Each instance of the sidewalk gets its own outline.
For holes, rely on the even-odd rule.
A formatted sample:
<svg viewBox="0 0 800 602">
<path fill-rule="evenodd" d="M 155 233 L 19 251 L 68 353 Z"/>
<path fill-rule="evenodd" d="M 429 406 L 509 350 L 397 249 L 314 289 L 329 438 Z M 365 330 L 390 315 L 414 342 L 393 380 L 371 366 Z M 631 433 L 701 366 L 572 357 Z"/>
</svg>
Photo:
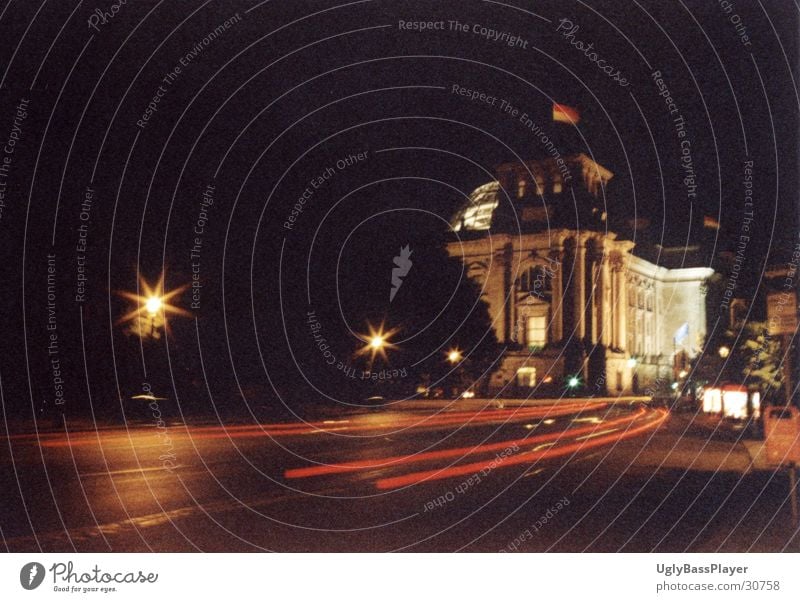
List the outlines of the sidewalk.
<svg viewBox="0 0 800 602">
<path fill-rule="evenodd" d="M 744 475 L 753 471 L 772 470 L 767 464 L 763 449 L 764 441 L 749 438 L 741 426 L 708 414 L 671 414 L 666 424 L 652 435 L 647 443 L 639 442 L 636 450 L 631 450 L 635 457 L 635 467 L 644 472 L 660 469 L 676 469 L 706 472 L 732 472 Z"/>
<path fill-rule="evenodd" d="M 716 416 L 705 414 L 698 414 L 692 421 L 694 424 L 708 430 L 712 433 L 716 430 L 718 437 L 732 437 L 745 448 L 750 458 L 751 465 L 751 470 L 775 470 L 767 461 L 765 447 L 765 441 L 761 438 L 757 438 L 745 432 L 740 424 L 734 423 L 730 421 L 721 420 Z"/>
</svg>

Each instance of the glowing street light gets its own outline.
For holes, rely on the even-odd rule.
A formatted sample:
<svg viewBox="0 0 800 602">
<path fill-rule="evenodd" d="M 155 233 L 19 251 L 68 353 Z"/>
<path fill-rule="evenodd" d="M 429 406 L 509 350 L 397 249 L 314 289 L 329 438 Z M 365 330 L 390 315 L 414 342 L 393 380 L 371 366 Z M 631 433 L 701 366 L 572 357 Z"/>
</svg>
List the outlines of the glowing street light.
<svg viewBox="0 0 800 602">
<path fill-rule="evenodd" d="M 145 305 L 145 309 L 150 316 L 154 316 L 159 313 L 163 305 L 162 297 L 152 296 L 146 299 Z"/>
<path fill-rule="evenodd" d="M 162 273 L 156 285 L 152 287 L 140 276 L 140 284 L 143 294 L 124 291 L 118 292 L 121 296 L 132 301 L 136 304 L 135 308 L 118 320 L 117 324 L 132 322 L 133 326 L 132 330 L 141 336 L 150 336 L 154 338 L 159 338 L 156 329 L 162 325 L 166 325 L 166 314 L 172 314 L 186 316 L 192 316 L 189 312 L 168 302 L 185 290 L 187 286 L 183 286 L 168 292 L 164 292 L 164 274 Z"/>
<path fill-rule="evenodd" d="M 456 364 L 462 360 L 462 354 L 460 350 L 456 349 L 450 349 L 447 354 L 447 360 L 452 364 Z"/>
<path fill-rule="evenodd" d="M 576 376 L 572 376 L 567 380 L 567 385 L 568 387 L 573 389 L 579 386 L 580 382 L 580 379 Z"/>
<path fill-rule="evenodd" d="M 370 354 L 370 367 L 376 355 L 380 355 L 384 360 L 388 359 L 386 353 L 387 349 L 393 349 L 397 347 L 389 341 L 389 338 L 399 330 L 393 329 L 385 332 L 383 322 L 380 327 L 376 329 L 370 324 L 368 324 L 369 334 L 359 336 L 366 344 L 361 349 L 357 351 L 357 355 L 361 355 Z"/>
<path fill-rule="evenodd" d="M 720 356 L 720 357 L 724 359 L 728 357 L 730 353 L 730 348 L 724 345 L 719 348 L 718 352 Z"/>
</svg>

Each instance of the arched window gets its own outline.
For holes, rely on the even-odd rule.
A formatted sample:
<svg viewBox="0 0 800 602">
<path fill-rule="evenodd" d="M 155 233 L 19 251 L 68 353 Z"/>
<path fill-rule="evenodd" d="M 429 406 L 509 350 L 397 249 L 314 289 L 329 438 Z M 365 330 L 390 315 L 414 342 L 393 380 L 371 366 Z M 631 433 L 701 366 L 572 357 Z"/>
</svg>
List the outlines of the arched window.
<svg viewBox="0 0 800 602">
<path fill-rule="evenodd" d="M 541 298 L 549 298 L 552 293 L 552 273 L 542 266 L 534 266 L 524 272 L 519 279 L 519 291 Z"/>
</svg>

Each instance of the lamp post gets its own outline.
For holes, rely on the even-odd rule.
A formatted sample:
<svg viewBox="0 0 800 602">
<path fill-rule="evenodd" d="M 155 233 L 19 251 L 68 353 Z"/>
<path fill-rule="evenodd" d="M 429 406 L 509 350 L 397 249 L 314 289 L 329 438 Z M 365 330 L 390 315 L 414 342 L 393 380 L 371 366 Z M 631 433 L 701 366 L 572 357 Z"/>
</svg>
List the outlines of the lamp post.
<svg viewBox="0 0 800 602">
<path fill-rule="evenodd" d="M 368 324 L 369 335 L 357 335 L 366 344 L 355 353 L 358 355 L 370 354 L 369 367 L 370 372 L 376 355 L 380 355 L 383 360 L 387 360 L 387 350 L 396 348 L 396 346 L 389 341 L 390 337 L 396 333 L 399 329 L 393 329 L 385 332 L 383 323 L 376 329 L 370 324 Z"/>
<path fill-rule="evenodd" d="M 384 349 L 386 345 L 386 341 L 384 336 L 380 336 L 376 335 L 370 339 L 369 344 L 370 349 L 377 353 L 379 353 Z"/>
<path fill-rule="evenodd" d="M 460 350 L 456 349 L 452 349 L 447 352 L 447 361 L 454 365 L 458 363 L 462 360 L 462 354 Z"/>
<path fill-rule="evenodd" d="M 141 289 L 144 294 L 122 291 L 117 294 L 135 303 L 135 308 L 118 320 L 117 324 L 132 322 L 133 326 L 132 330 L 144 338 L 158 338 L 157 328 L 162 325 L 166 326 L 166 314 L 172 314 L 186 316 L 192 316 L 190 312 L 171 304 L 170 301 L 186 289 L 186 285 L 168 292 L 164 292 L 164 275 L 163 272 L 157 284 L 151 287 L 144 278 L 140 278 Z"/>
<path fill-rule="evenodd" d="M 150 337 L 154 336 L 156 319 L 158 315 L 162 310 L 163 306 L 163 298 L 159 296 L 149 296 L 145 302 L 145 309 L 150 319 Z"/>
</svg>

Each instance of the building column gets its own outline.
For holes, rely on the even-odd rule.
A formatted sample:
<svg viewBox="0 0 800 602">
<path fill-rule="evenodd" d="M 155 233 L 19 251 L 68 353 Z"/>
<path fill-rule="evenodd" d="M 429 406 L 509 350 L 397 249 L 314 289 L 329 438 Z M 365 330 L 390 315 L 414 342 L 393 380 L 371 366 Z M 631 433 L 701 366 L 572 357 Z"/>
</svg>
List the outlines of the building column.
<svg viewBox="0 0 800 602">
<path fill-rule="evenodd" d="M 587 335 L 586 321 L 587 303 L 586 285 L 587 263 L 587 258 L 585 242 L 581 236 L 577 236 L 576 241 L 575 258 L 572 296 L 573 296 L 574 323 L 576 328 L 575 335 L 578 339 L 585 339 Z"/>
<path fill-rule="evenodd" d="M 617 347 L 622 350 L 627 349 L 627 323 L 628 319 L 627 310 L 627 275 L 624 268 L 624 261 L 620 260 L 619 268 L 616 270 L 617 282 L 617 318 L 618 334 Z"/>
<path fill-rule="evenodd" d="M 706 306 L 708 290 L 708 280 L 703 280 L 699 286 L 698 293 L 698 310 L 697 314 L 698 318 L 697 339 L 697 346 L 700 350 L 703 348 L 707 334 L 706 330 L 707 322 L 707 315 Z"/>
<path fill-rule="evenodd" d="M 562 279 L 564 260 L 563 248 L 559 248 L 550 252 L 550 256 L 557 266 L 554 272 L 552 283 L 551 317 L 552 323 L 552 332 L 554 341 L 560 341 L 564 338 L 563 321 L 563 288 Z"/>
<path fill-rule="evenodd" d="M 562 320 L 562 339 L 565 343 L 569 339 L 577 336 L 577 314 L 579 310 L 576 308 L 577 296 L 576 292 L 578 276 L 577 243 L 576 238 L 568 238 L 563 242 L 564 247 L 561 282 Z"/>
<path fill-rule="evenodd" d="M 586 281 L 586 314 L 587 318 L 586 335 L 589 341 L 593 344 L 601 343 L 608 346 L 608 310 L 605 306 L 605 292 L 608 285 L 607 278 L 607 259 L 605 255 L 605 247 L 601 241 L 592 238 L 587 242 L 586 253 L 587 276 Z"/>
<path fill-rule="evenodd" d="M 622 318 L 621 291 L 622 286 L 621 283 L 622 260 L 620 255 L 615 252 L 609 258 L 609 277 L 610 281 L 609 285 L 611 290 L 610 308 L 611 320 L 610 345 L 616 349 L 624 349 L 624 344 L 620 338 L 621 330 L 620 323 Z"/>
<path fill-rule="evenodd" d="M 504 335 L 503 340 L 506 344 L 512 340 L 512 322 L 515 302 L 514 281 L 512 272 L 513 268 L 513 246 L 509 243 L 503 248 L 501 256 L 503 275 L 502 326 Z"/>
<path fill-rule="evenodd" d="M 613 310 L 610 306 L 613 302 L 611 288 L 611 278 L 609 260 L 608 256 L 604 254 L 601 260 L 599 293 L 600 303 L 598 311 L 600 317 L 599 321 L 601 325 L 600 338 L 601 343 L 606 347 L 610 347 L 612 340 L 612 318 Z M 608 298 L 609 307 L 606 307 L 606 301 Z"/>
</svg>

